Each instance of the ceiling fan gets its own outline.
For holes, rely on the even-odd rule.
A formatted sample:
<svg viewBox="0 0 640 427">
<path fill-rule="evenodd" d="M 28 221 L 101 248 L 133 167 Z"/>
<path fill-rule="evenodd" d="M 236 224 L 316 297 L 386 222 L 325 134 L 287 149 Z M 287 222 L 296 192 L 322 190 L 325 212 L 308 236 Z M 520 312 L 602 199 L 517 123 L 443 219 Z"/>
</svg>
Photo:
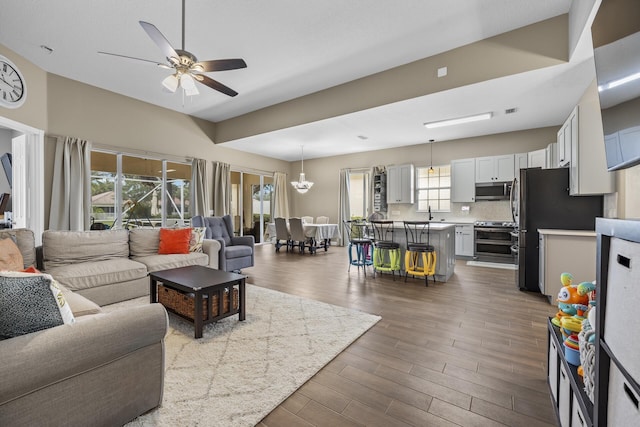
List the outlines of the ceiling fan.
<svg viewBox="0 0 640 427">
<path fill-rule="evenodd" d="M 165 78 L 162 82 L 163 87 L 173 93 L 181 86 L 187 96 L 200 94 L 194 82 L 199 82 L 213 89 L 232 97 L 237 96 L 237 92 L 221 83 L 201 73 L 207 72 L 222 71 L 246 68 L 247 66 L 243 59 L 226 59 L 198 61 L 195 55 L 185 50 L 185 0 L 182 0 L 182 49 L 174 49 L 165 37 L 153 24 L 143 21 L 138 21 L 147 34 L 160 49 L 165 56 L 167 63 L 159 63 L 155 61 L 107 52 L 97 52 L 101 54 L 116 56 L 136 60 L 154 63 L 162 68 L 174 70 L 174 73 Z"/>
</svg>

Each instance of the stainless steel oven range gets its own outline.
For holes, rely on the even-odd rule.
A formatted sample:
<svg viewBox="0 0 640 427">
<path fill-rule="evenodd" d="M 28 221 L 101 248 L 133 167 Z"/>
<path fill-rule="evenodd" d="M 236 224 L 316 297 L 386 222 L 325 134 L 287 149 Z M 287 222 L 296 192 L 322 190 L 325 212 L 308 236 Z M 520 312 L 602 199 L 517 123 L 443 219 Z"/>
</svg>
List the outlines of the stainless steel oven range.
<svg viewBox="0 0 640 427">
<path fill-rule="evenodd" d="M 474 259 L 481 261 L 499 262 L 510 263 L 516 263 L 516 254 L 513 250 L 513 246 L 517 248 L 517 233 L 515 233 L 517 224 L 513 222 L 503 221 L 477 221 L 474 223 L 475 245 L 475 250 Z"/>
</svg>

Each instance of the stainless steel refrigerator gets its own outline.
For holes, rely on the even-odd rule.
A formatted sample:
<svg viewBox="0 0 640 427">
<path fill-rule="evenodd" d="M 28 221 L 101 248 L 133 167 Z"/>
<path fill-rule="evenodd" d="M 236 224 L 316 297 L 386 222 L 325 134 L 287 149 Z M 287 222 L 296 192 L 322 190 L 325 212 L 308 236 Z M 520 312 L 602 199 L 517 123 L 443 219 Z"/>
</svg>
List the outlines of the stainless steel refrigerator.
<svg viewBox="0 0 640 427">
<path fill-rule="evenodd" d="M 602 216 L 603 208 L 603 196 L 569 196 L 569 168 L 549 169 L 531 168 L 533 169 L 521 169 L 518 196 L 518 201 L 514 204 L 517 209 L 514 215 L 518 220 L 518 272 L 516 276 L 517 285 L 522 290 L 539 292 L 539 229 L 595 230 L 595 218 Z"/>
</svg>

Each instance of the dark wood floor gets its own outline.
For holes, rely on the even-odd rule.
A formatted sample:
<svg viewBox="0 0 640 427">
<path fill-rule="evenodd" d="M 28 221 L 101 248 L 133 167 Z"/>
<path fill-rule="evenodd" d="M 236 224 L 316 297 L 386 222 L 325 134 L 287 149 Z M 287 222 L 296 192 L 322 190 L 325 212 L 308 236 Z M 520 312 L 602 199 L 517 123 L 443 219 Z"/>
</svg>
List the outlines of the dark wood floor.
<svg viewBox="0 0 640 427">
<path fill-rule="evenodd" d="M 276 254 L 272 245 L 256 247 L 256 265 L 243 271 L 255 285 L 379 315 L 383 318 L 259 423 L 261 427 L 292 426 L 439 426 L 443 425 L 478 426 L 501 425 L 529 427 L 555 425 L 546 379 L 546 358 L 547 350 L 546 317 L 557 311 L 540 295 L 518 291 L 514 283 L 515 271 L 467 266 L 465 261 L 457 261 L 454 276 L 446 283 L 437 283 L 425 288 L 423 280 L 409 278 L 407 283 L 391 276 L 367 275 L 353 267 L 349 273 L 345 247 L 333 247 L 316 255 L 280 252 Z"/>
</svg>

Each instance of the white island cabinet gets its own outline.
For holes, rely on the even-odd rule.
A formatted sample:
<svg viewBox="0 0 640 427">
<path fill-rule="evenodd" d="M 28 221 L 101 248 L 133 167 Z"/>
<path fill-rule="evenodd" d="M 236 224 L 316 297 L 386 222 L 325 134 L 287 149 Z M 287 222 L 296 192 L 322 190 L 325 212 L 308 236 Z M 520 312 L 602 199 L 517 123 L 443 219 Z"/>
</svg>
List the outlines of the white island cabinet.
<svg viewBox="0 0 640 427">
<path fill-rule="evenodd" d="M 539 229 L 539 253 L 540 257 L 539 268 L 539 285 L 541 293 L 548 296 L 550 301 L 554 302 L 562 286 L 560 280 L 561 274 L 565 272 L 571 273 L 574 278 L 574 285 L 586 281 L 590 282 L 596 279 L 596 231 L 545 229 Z"/>
</svg>

